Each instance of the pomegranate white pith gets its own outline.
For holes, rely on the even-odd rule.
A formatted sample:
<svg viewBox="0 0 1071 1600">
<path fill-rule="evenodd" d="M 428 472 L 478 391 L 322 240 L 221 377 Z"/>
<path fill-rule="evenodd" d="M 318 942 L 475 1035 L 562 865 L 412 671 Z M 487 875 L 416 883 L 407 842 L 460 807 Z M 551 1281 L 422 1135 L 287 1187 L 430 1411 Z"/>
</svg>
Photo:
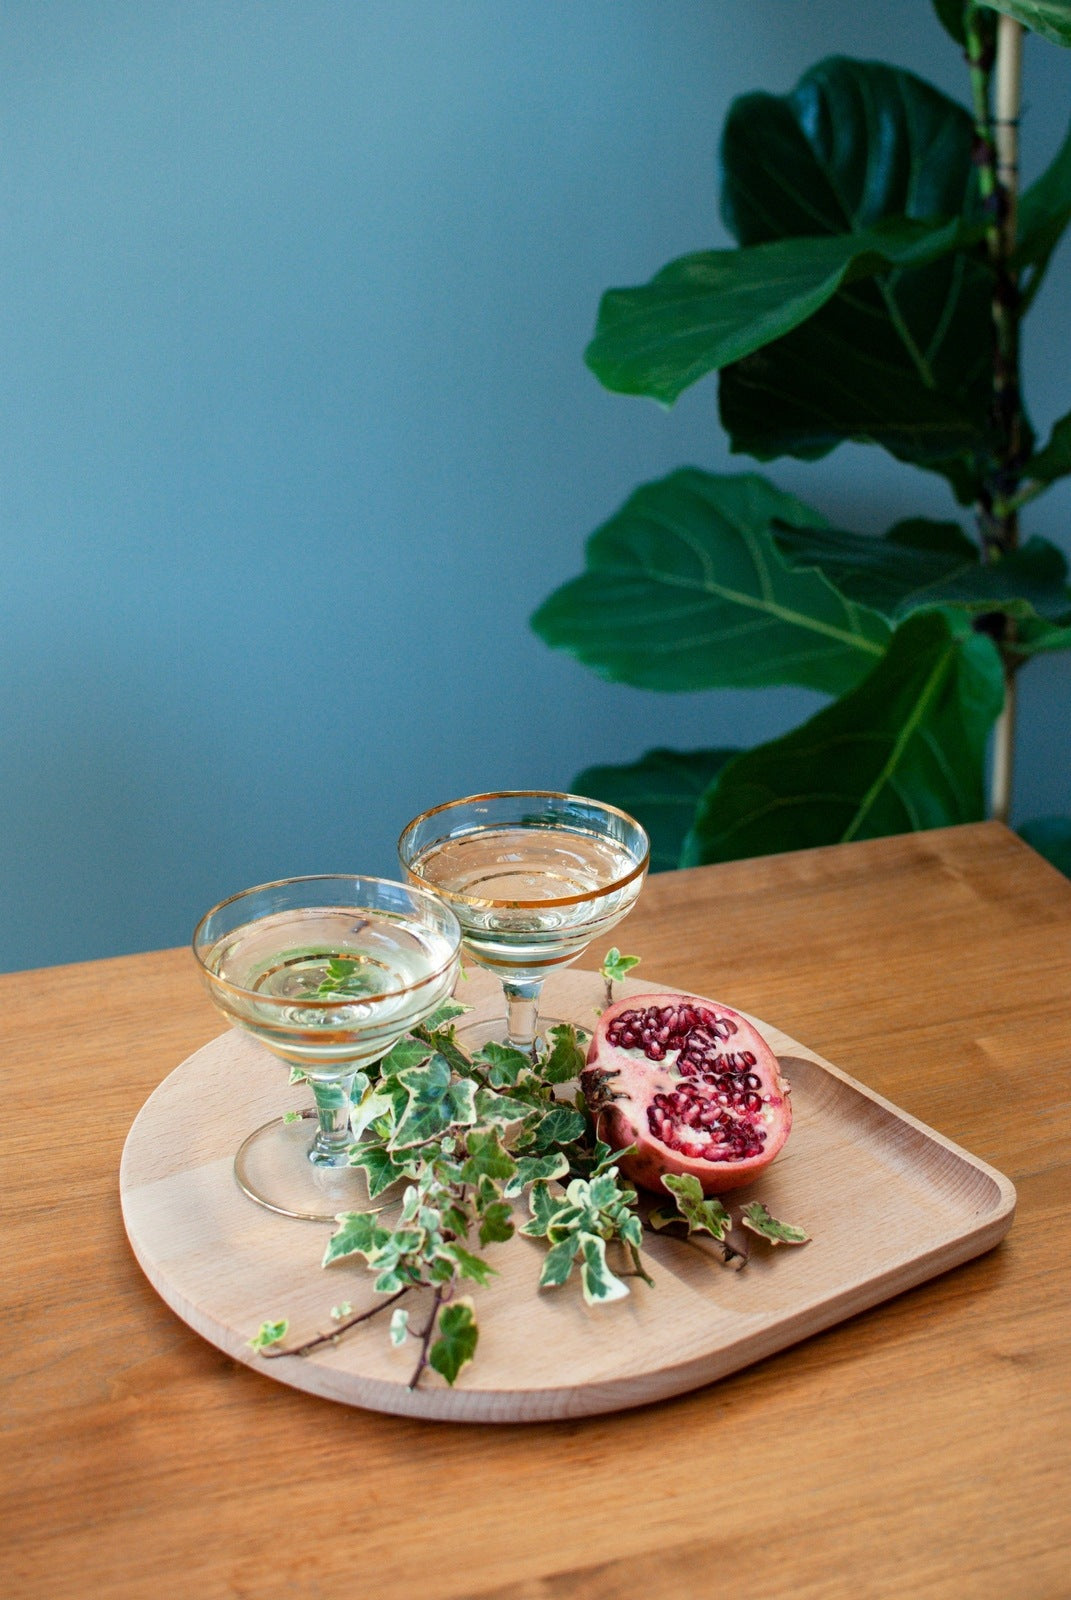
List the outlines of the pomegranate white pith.
<svg viewBox="0 0 1071 1600">
<path fill-rule="evenodd" d="M 661 992 L 627 997 L 608 1007 L 598 1022 L 580 1081 L 601 1138 L 616 1151 L 635 1143 L 636 1151 L 621 1158 L 622 1172 L 642 1187 L 664 1195 L 660 1179 L 665 1174 L 691 1174 L 697 1178 L 705 1194 L 718 1194 L 755 1181 L 783 1147 L 791 1127 L 790 1087 L 781 1077 L 776 1057 L 756 1029 L 742 1015 L 717 1002 L 680 992 Z"/>
</svg>

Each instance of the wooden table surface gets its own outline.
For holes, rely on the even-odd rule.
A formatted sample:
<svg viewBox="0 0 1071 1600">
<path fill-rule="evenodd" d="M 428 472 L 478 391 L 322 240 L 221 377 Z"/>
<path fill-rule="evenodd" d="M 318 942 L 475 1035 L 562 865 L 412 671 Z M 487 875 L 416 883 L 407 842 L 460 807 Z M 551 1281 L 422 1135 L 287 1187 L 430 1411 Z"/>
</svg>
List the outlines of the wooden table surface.
<svg viewBox="0 0 1071 1600">
<path fill-rule="evenodd" d="M 661 875 L 651 880 L 618 942 L 643 956 L 643 972 L 763 1016 L 1013 1179 L 1020 1201 L 1009 1236 L 991 1253 L 700 1392 L 639 1410 L 567 1423 L 461 1426 L 389 1417 L 317 1400 L 222 1356 L 162 1304 L 138 1269 L 124 1235 L 118 1199 L 118 1164 L 127 1129 L 151 1089 L 186 1056 L 222 1031 L 182 949 L 0 977 L 4 1240 L 0 1478 L 0 1593 L 7 1598 L 360 1597 L 628 1600 L 672 1596 L 1055 1600 L 1071 1595 L 1071 1073 L 1071 885 L 996 823 Z"/>
</svg>

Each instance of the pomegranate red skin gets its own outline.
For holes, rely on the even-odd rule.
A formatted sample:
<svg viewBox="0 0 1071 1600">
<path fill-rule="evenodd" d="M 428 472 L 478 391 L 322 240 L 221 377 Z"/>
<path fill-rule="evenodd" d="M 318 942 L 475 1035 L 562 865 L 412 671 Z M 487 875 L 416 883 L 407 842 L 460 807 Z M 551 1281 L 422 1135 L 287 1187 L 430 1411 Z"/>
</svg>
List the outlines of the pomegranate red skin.
<svg viewBox="0 0 1071 1600">
<path fill-rule="evenodd" d="M 792 1126 L 790 1087 L 781 1076 L 776 1056 L 754 1026 L 736 1011 L 714 1000 L 677 991 L 662 991 L 625 997 L 604 1010 L 590 1044 L 580 1083 L 602 1139 L 615 1151 L 636 1144 L 635 1151 L 620 1158 L 621 1171 L 638 1186 L 665 1197 L 662 1175 L 694 1175 L 706 1195 L 721 1194 L 756 1181 L 783 1148 Z M 743 1058 L 745 1052 L 754 1058 L 747 1071 L 761 1082 L 751 1097 L 761 1099 L 761 1108 L 742 1114 L 734 1136 L 739 1147 L 729 1158 L 705 1159 L 671 1147 L 652 1129 L 649 1113 L 656 1096 L 667 1097 L 698 1080 L 679 1076 L 671 1049 L 662 1060 L 649 1058 L 643 1045 L 627 1048 L 610 1042 L 609 1035 L 630 1013 L 665 1012 L 681 1014 L 681 1007 L 693 1008 L 705 1036 L 710 1031 L 706 1021 L 714 1020 L 724 1052 L 720 1059 Z M 751 1152 L 761 1136 L 761 1150 Z M 738 1074 L 741 1086 L 750 1080 Z M 738 1099 L 748 1093 L 741 1087 Z"/>
</svg>

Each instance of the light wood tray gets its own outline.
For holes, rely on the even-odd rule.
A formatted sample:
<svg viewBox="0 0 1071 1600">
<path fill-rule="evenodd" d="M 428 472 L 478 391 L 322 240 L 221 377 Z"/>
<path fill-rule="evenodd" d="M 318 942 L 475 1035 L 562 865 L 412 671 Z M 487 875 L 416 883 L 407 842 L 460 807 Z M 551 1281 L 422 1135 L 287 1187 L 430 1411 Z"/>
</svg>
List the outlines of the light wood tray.
<svg viewBox="0 0 1071 1600">
<path fill-rule="evenodd" d="M 486 1251 L 501 1275 L 475 1294 L 480 1347 L 453 1390 L 431 1371 L 410 1391 L 415 1346 L 391 1347 L 384 1316 L 307 1356 L 263 1360 L 247 1343 L 263 1321 L 287 1317 L 293 1340 L 329 1327 L 332 1304 L 374 1305 L 370 1276 L 360 1261 L 319 1267 L 333 1225 L 286 1220 L 269 1213 L 242 1195 L 232 1173 L 233 1152 L 253 1126 L 303 1103 L 309 1091 L 288 1087 L 286 1069 L 251 1039 L 231 1030 L 186 1060 L 151 1095 L 128 1133 L 119 1184 L 125 1227 L 139 1264 L 163 1300 L 201 1336 L 271 1379 L 341 1402 L 399 1414 L 473 1422 L 518 1422 L 607 1412 L 654 1401 L 698 1387 L 801 1340 L 993 1247 L 1012 1224 L 1016 1193 L 1007 1179 L 768 1024 L 758 1021 L 793 1088 L 794 1126 L 787 1148 L 762 1178 L 739 1197 L 764 1201 L 776 1217 L 805 1226 L 813 1239 L 803 1247 L 755 1248 L 745 1269 L 730 1272 L 699 1247 L 659 1236 L 645 1241 L 644 1254 L 656 1288 L 632 1279 L 629 1299 L 594 1309 L 585 1306 L 577 1283 L 538 1291 L 543 1242 L 516 1238 Z M 593 1025 L 603 988 L 597 975 L 572 969 L 547 982 L 544 1010 Z M 480 1013 L 500 1006 L 497 985 L 475 972 L 461 995 Z M 632 980 L 615 986 L 615 995 L 656 990 L 658 982 Z"/>
</svg>

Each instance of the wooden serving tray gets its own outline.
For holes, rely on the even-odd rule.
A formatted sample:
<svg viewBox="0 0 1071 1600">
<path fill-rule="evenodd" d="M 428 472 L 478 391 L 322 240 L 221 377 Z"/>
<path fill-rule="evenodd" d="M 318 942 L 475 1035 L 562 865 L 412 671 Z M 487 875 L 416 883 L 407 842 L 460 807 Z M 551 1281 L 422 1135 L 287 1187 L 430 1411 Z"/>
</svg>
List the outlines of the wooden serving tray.
<svg viewBox="0 0 1071 1600">
<path fill-rule="evenodd" d="M 501 1276 L 474 1293 L 481 1336 L 476 1356 L 452 1389 L 430 1370 L 415 1391 L 407 1387 L 417 1357 L 413 1344 L 392 1348 L 384 1316 L 305 1356 L 263 1359 L 247 1343 L 263 1321 L 287 1317 L 294 1341 L 331 1326 L 330 1307 L 347 1300 L 358 1310 L 377 1301 L 361 1259 L 322 1270 L 319 1262 L 334 1225 L 287 1220 L 251 1202 L 235 1184 L 232 1158 L 241 1141 L 257 1124 L 306 1102 L 308 1091 L 288 1086 L 286 1069 L 251 1039 L 232 1030 L 185 1060 L 151 1095 L 132 1126 L 123 1151 L 120 1184 L 124 1222 L 135 1255 L 156 1291 L 190 1327 L 232 1357 L 285 1384 L 342 1402 L 391 1413 L 469 1422 L 514 1422 L 590 1415 L 648 1403 L 701 1386 L 794 1343 L 992 1248 L 1011 1227 L 1016 1193 L 1007 1178 L 886 1101 L 774 1027 L 752 1018 L 777 1053 L 792 1087 L 795 1123 L 787 1146 L 760 1181 L 729 1199 L 762 1199 L 776 1217 L 807 1227 L 810 1244 L 766 1250 L 758 1240 L 746 1268 L 730 1272 L 697 1245 L 652 1235 L 643 1250 L 655 1287 L 634 1279 L 628 1299 L 596 1308 L 585 1306 L 578 1283 L 538 1291 L 543 1242 L 517 1238 L 486 1251 Z M 573 969 L 547 981 L 544 1010 L 592 1025 L 604 994 L 598 975 Z M 499 991 L 485 973 L 474 973 L 462 994 L 481 1014 L 501 1007 Z M 659 989 L 653 980 L 615 985 L 615 997 Z"/>
</svg>

